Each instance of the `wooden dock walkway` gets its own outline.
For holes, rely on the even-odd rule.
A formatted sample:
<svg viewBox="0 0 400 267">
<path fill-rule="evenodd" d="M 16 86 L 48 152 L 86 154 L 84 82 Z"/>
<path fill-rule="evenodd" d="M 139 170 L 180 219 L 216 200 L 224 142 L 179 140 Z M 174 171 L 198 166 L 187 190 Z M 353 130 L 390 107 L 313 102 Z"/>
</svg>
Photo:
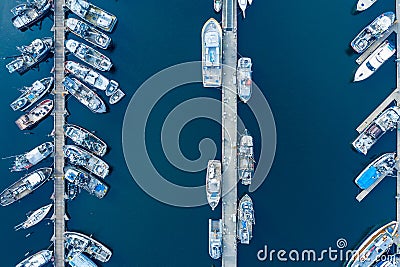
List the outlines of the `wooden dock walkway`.
<svg viewBox="0 0 400 267">
<path fill-rule="evenodd" d="M 65 256 L 64 243 L 65 221 L 66 217 L 65 212 L 65 185 L 63 167 L 64 169 L 64 162 L 63 147 L 65 143 L 64 128 L 66 112 L 65 105 L 65 93 L 62 81 L 64 78 L 64 66 L 65 56 L 64 45 L 65 37 L 64 24 L 65 14 L 64 10 L 65 0 L 56 0 L 54 3 L 54 44 L 55 51 L 54 60 L 54 89 L 53 91 L 55 104 L 53 113 L 54 119 L 54 176 L 54 191 L 53 195 L 54 205 L 54 212 L 53 216 L 54 224 L 54 234 L 52 238 L 54 245 L 54 255 L 55 259 L 54 264 L 56 267 L 60 267 L 64 266 L 64 260 Z"/>
<path fill-rule="evenodd" d="M 392 102 L 398 100 L 400 96 L 400 92 L 399 89 L 395 89 L 376 109 L 358 126 L 356 130 L 360 133 L 365 130 L 366 127 L 372 123 L 372 121 L 376 119 Z"/>
<path fill-rule="evenodd" d="M 223 230 L 222 267 L 237 267 L 237 229 L 236 225 L 237 207 L 237 183 L 238 179 L 237 168 L 237 94 L 236 75 L 237 53 L 237 38 L 236 34 L 237 24 L 237 0 L 224 0 L 222 12 L 223 44 L 223 64 L 222 91 L 222 166 L 223 173 L 222 176 L 222 214 Z"/>
<path fill-rule="evenodd" d="M 383 34 L 381 38 L 380 38 L 375 42 L 362 54 L 356 59 L 356 63 L 360 65 L 369 55 L 373 53 L 384 40 L 389 37 L 389 35 L 393 33 L 394 31 L 398 32 L 397 31 L 398 24 L 396 20 L 395 23 Z"/>
</svg>

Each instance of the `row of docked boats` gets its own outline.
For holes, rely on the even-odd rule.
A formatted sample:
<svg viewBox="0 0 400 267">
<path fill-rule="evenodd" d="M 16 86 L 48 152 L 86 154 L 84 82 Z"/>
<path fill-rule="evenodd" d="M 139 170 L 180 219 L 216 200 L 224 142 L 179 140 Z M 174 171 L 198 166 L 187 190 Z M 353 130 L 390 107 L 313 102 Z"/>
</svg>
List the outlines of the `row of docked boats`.
<svg viewBox="0 0 400 267">
<path fill-rule="evenodd" d="M 393 26 L 395 22 L 395 14 L 392 12 L 385 12 L 379 16 L 375 19 L 368 25 L 352 40 L 350 44 L 353 49 L 358 53 L 362 53 L 366 51 L 371 45 L 381 39 Z M 394 55 L 396 51 L 395 46 L 393 42 L 389 40 L 386 40 L 376 48 L 360 65 L 356 71 L 354 77 L 354 81 L 360 81 L 364 80 L 369 77 L 379 69 L 388 59 Z"/>
<path fill-rule="evenodd" d="M 222 30 L 220 24 L 215 19 L 211 18 L 203 26 L 201 35 L 202 39 L 202 78 L 204 87 L 222 87 L 222 71 L 223 67 L 222 60 Z M 236 81 L 239 99 L 247 104 L 252 94 L 252 60 L 248 57 L 242 57 L 237 61 L 236 77 Z"/>
<path fill-rule="evenodd" d="M 78 190 L 82 188 L 98 198 L 103 198 L 110 188 L 101 180 L 109 173 L 109 166 L 96 156 L 103 156 L 107 150 L 106 143 L 89 131 L 77 125 L 67 124 L 64 130 L 65 135 L 76 145 L 66 145 L 63 151 L 70 165 L 65 166 L 64 173 L 67 185 L 74 185 Z M 111 32 L 116 22 L 115 16 L 85 1 L 66 1 L 66 7 L 75 13 L 86 22 L 71 17 L 64 22 L 67 30 L 93 45 L 106 50 L 111 45 L 111 38 L 96 28 Z M 70 78 L 74 83 L 69 88 L 72 94 L 94 112 L 105 112 L 105 103 L 91 90 L 84 83 L 104 91 L 110 98 L 110 104 L 117 103 L 124 95 L 117 82 L 109 80 L 97 72 L 80 65 L 80 69 L 74 69 L 78 63 L 73 66 L 65 64 L 65 72 L 71 72 Z M 50 99 L 40 100 L 52 89 L 54 81 L 52 76 L 38 80 L 30 86 L 23 87 L 21 96 L 10 104 L 12 110 L 19 110 L 27 112 L 15 121 L 20 130 L 30 129 L 49 114 L 54 106 L 54 101 Z M 67 232 L 65 236 L 65 246 L 70 252 L 66 260 L 70 266 L 97 266 L 92 259 L 107 262 L 112 254 L 110 250 L 102 244 L 92 238 L 79 233 Z M 33 40 L 28 46 L 16 47 L 22 54 L 14 57 L 6 66 L 9 72 L 25 73 L 47 58 L 53 49 L 53 38 L 42 38 Z M 37 189 L 51 178 L 52 168 L 40 168 L 25 175 L 0 193 L 0 205 L 6 206 L 20 200 Z M 12 20 L 14 25 L 20 29 L 25 29 L 36 23 L 50 11 L 53 0 L 27 0 L 27 3 L 21 4 L 11 10 L 14 16 Z M 17 171 L 28 170 L 51 155 L 54 150 L 53 142 L 46 142 L 29 151 L 15 157 L 11 171 Z M 112 65 L 111 61 L 101 53 L 84 44 L 78 42 L 68 45 L 67 49 L 76 49 L 76 54 L 83 57 L 83 61 L 104 69 L 110 69 Z M 17 266 L 31 266 L 40 267 L 54 260 L 53 252 L 48 249 L 37 252 L 20 262 Z M 15 226 L 15 230 L 26 229 L 36 225 L 45 218 L 54 204 L 48 204 L 32 212 L 25 221 Z M 67 78 L 64 83 L 71 82 Z"/>
<path fill-rule="evenodd" d="M 350 258 L 345 265 L 347 267 L 368 267 L 372 266 L 383 267 L 393 267 L 398 265 L 393 262 L 391 258 L 390 251 L 391 247 L 396 243 L 395 240 L 399 238 L 398 229 L 398 222 L 392 221 L 382 226 L 378 229 L 369 234 L 356 250 L 353 250 Z M 400 108 L 397 106 L 391 106 L 382 112 L 360 132 L 359 136 L 351 143 L 356 151 L 366 155 L 373 145 L 386 133 L 395 129 L 400 120 Z M 391 176 L 397 173 L 398 165 L 397 155 L 393 152 L 381 154 L 364 168 L 355 179 L 355 184 L 362 190 L 370 190 L 386 176 Z M 395 22 L 395 14 L 392 12 L 385 12 L 375 19 L 357 35 L 351 43 L 351 47 L 358 53 L 365 53 L 376 41 L 381 40 L 389 34 Z M 396 52 L 395 45 L 390 40 L 385 40 L 374 50 L 360 65 L 355 74 L 354 81 L 360 81 L 369 77 L 385 62 Z M 360 11 L 364 10 L 371 6 L 377 0 L 359 0 L 357 4 L 357 10 Z"/>
</svg>

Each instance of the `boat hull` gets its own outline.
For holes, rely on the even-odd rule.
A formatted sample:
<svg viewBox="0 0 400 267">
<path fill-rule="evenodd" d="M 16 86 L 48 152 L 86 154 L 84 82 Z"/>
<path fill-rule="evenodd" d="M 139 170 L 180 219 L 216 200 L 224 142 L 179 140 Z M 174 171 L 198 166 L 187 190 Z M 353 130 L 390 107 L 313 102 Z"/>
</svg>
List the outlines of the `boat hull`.
<svg viewBox="0 0 400 267">
<path fill-rule="evenodd" d="M 201 35 L 202 39 L 202 71 L 203 87 L 220 87 L 222 84 L 222 30 L 220 25 L 215 19 L 211 18 L 204 25 L 202 29 Z"/>
</svg>

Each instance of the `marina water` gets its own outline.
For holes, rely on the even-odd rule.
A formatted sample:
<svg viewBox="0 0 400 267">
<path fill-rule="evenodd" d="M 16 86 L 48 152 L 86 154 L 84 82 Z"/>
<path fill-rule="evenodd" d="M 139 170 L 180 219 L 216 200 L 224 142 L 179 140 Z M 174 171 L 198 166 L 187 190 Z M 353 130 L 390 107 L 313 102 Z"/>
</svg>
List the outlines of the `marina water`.
<svg viewBox="0 0 400 267">
<path fill-rule="evenodd" d="M 395 8 L 391 1 L 379 1 L 367 11 L 356 15 L 352 14 L 356 1 L 267 1 L 255 0 L 246 12 L 246 20 L 238 19 L 239 54 L 253 58 L 253 78 L 268 100 L 274 115 L 277 128 L 277 149 L 274 164 L 263 185 L 251 195 L 254 202 L 256 221 L 251 242 L 248 246 L 238 244 L 238 266 L 341 266 L 340 261 L 306 262 L 280 262 L 275 256 L 272 260 L 260 261 L 256 253 L 267 245 L 269 250 L 313 250 L 337 249 L 337 239 L 346 238 L 348 250 L 354 248 L 373 227 L 395 219 L 395 179 L 387 178 L 360 204 L 355 199 L 358 190 L 353 181 L 355 177 L 370 161 L 381 153 L 395 151 L 395 133 L 384 136 L 366 157 L 353 151 L 350 144 L 356 136 L 355 128 L 395 87 L 395 64 L 392 58 L 366 81 L 356 84 L 350 83 L 356 67 L 356 55 L 350 52 L 349 43 L 361 29 L 380 14 Z M 130 98 L 144 81 L 157 72 L 172 65 L 201 59 L 200 32 L 204 22 L 211 17 L 222 20 L 213 10 L 212 1 L 163 1 L 93 0 L 93 3 L 116 15 L 119 20 L 113 34 L 114 49 L 103 52 L 114 62 L 115 70 L 104 75 L 118 81 L 127 95 L 120 103 L 109 107 L 110 113 L 94 114 L 72 98 L 68 98 L 68 122 L 96 131 L 97 135 L 108 143 L 110 150 L 104 158 L 112 167 L 111 175 L 105 178 L 111 189 L 104 199 L 100 200 L 83 192 L 73 201 L 68 203 L 68 229 L 89 234 L 113 250 L 113 258 L 103 266 L 219 266 L 221 262 L 212 260 L 208 255 L 208 218 L 220 218 L 220 205 L 213 213 L 208 206 L 193 208 L 177 208 L 160 203 L 143 192 L 133 180 L 126 166 L 122 152 L 121 133 L 124 114 Z M 31 229 L 14 232 L 13 226 L 23 221 L 26 213 L 51 202 L 53 183 L 49 182 L 19 202 L 0 209 L 1 266 L 13 266 L 21 260 L 28 251 L 32 254 L 49 246 L 53 228 L 51 220 L 45 220 Z M 5 59 L 0 66 L 0 79 L 2 83 L 2 96 L 0 100 L 0 156 L 5 157 L 22 153 L 51 138 L 47 136 L 52 130 L 52 117 L 48 118 L 28 134 L 21 132 L 13 122 L 22 114 L 12 111 L 9 105 L 19 94 L 18 88 L 50 75 L 52 59 L 22 76 L 8 73 L 4 65 L 12 59 Z M 163 121 L 170 111 L 181 102 L 199 96 L 221 99 L 219 90 L 202 88 L 201 83 L 181 87 L 160 101 L 150 117 L 146 130 L 147 146 L 154 163 L 171 181 L 181 185 L 194 186 L 205 184 L 205 172 L 189 173 L 175 169 L 163 155 L 159 137 Z M 20 2 L 5 0 L 0 2 L 0 57 L 17 55 L 16 46 L 29 44 L 33 39 L 51 35 L 52 17 L 45 18 L 42 24 L 21 33 L 12 26 L 10 9 Z M 193 160 L 200 156 L 199 143 L 206 136 L 216 141 L 220 158 L 221 129 L 219 125 L 204 118 L 187 123 L 180 136 L 181 149 L 186 157 Z M 256 160 L 259 154 L 259 129 L 248 108 L 240 102 L 239 114 L 254 137 Z M 0 189 L 7 187 L 25 173 L 10 173 L 11 159 L 0 160 Z M 50 166 L 53 160 L 47 159 L 38 166 Z M 247 188 L 239 186 L 239 198 L 245 193 Z"/>
</svg>

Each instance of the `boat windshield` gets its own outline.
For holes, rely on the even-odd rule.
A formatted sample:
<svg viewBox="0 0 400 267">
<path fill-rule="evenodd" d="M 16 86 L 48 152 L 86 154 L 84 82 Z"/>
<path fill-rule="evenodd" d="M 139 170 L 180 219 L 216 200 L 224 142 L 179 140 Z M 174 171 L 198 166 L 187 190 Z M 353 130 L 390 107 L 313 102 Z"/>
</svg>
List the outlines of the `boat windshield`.
<svg viewBox="0 0 400 267">
<path fill-rule="evenodd" d="M 366 64 L 367 68 L 373 72 L 377 69 L 373 67 L 370 63 L 371 62 L 367 62 Z"/>
</svg>

